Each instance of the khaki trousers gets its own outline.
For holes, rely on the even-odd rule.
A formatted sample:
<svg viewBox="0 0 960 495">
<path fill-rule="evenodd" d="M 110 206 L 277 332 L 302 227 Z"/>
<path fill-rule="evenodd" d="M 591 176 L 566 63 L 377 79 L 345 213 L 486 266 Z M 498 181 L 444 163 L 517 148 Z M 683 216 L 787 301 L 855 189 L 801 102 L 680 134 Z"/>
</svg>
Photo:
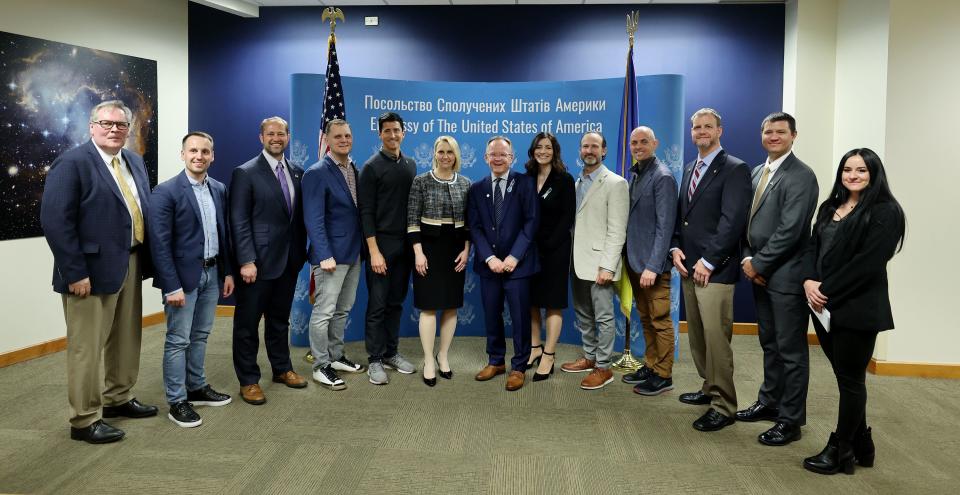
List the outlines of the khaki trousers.
<svg viewBox="0 0 960 495">
<path fill-rule="evenodd" d="M 669 271 L 658 275 L 654 285 L 649 288 L 642 288 L 640 284 L 640 274 L 633 272 L 625 263 L 632 289 L 636 306 L 642 325 L 645 343 L 645 350 L 644 363 L 662 378 L 671 378 L 674 359 L 675 344 L 673 323 L 670 314 L 671 305 L 670 294 L 671 272 Z"/>
<path fill-rule="evenodd" d="M 118 293 L 80 297 L 69 294 L 62 295 L 67 332 L 67 368 L 68 398 L 71 410 L 70 424 L 76 428 L 84 428 L 102 418 L 102 406 L 120 405 L 132 399 L 131 389 L 137 381 L 140 359 L 142 320 L 141 272 L 139 258 L 144 254 L 131 253 L 125 279 Z M 103 358 L 104 380 L 100 375 L 102 354 Z"/>
<path fill-rule="evenodd" d="M 704 380 L 701 392 L 712 397 L 711 405 L 721 413 L 732 418 L 737 410 L 737 400 L 733 376 L 734 366 L 731 344 L 733 321 L 733 298 L 735 285 L 731 284 L 710 283 L 705 287 L 697 287 L 691 277 L 682 280 L 682 285 L 688 325 L 688 335 L 692 356 L 699 375 Z"/>
</svg>

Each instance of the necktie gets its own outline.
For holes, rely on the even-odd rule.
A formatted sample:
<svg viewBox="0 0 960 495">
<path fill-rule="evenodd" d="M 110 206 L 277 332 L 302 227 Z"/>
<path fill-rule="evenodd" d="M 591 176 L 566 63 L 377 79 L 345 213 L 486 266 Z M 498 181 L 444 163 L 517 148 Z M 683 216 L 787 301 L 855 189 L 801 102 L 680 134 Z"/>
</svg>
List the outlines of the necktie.
<svg viewBox="0 0 960 495">
<path fill-rule="evenodd" d="M 769 179 L 770 173 L 770 167 L 765 164 L 757 188 L 755 192 L 751 209 L 751 218 L 756 211 L 759 205 L 760 199 L 762 196 Z"/>
<path fill-rule="evenodd" d="M 691 201 L 701 177 L 702 169 L 704 162 L 699 159 L 695 166 L 688 190 L 688 201 Z"/>
<path fill-rule="evenodd" d="M 134 196 L 120 169 L 120 162 L 118 158 L 114 157 L 111 162 L 111 166 L 116 177 L 122 194 L 132 217 L 134 234 L 134 238 L 137 243 L 142 243 L 144 239 L 144 225 L 142 213 Z"/>
<path fill-rule="evenodd" d="M 285 174 L 284 169 L 282 162 L 278 162 L 276 169 L 276 176 L 278 180 L 284 197 L 284 201 L 288 211 L 288 214 L 290 214 L 292 209 L 290 193 Z"/>
<path fill-rule="evenodd" d="M 495 224 L 499 225 L 502 218 L 503 208 L 503 196 L 500 185 L 501 181 L 503 181 L 503 178 L 497 178 L 494 182 L 494 198 L 493 202 L 494 208 L 494 214 Z"/>
</svg>

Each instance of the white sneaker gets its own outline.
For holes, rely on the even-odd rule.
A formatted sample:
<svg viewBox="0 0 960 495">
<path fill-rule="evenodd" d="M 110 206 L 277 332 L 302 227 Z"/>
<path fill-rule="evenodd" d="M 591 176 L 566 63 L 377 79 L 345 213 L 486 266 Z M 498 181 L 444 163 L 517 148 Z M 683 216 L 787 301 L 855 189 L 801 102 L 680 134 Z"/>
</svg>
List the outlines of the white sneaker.
<svg viewBox="0 0 960 495">
<path fill-rule="evenodd" d="M 312 375 L 314 380 L 319 384 L 329 388 L 332 390 L 342 390 L 346 388 L 345 382 L 341 379 L 333 368 L 329 364 L 327 366 L 314 370 Z"/>
</svg>

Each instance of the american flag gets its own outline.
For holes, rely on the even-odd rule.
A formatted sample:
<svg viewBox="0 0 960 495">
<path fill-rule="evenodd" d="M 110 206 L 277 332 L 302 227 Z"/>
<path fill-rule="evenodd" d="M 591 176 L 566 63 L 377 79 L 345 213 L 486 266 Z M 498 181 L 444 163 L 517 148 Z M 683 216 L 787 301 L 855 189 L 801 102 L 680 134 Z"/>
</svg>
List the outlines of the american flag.
<svg viewBox="0 0 960 495">
<path fill-rule="evenodd" d="M 345 105 L 337 54 L 336 49 L 336 39 L 334 34 L 330 34 L 328 41 L 328 61 L 326 73 L 326 82 L 324 92 L 324 108 L 322 121 L 320 130 L 321 134 L 319 150 L 319 156 L 321 160 L 328 150 L 328 145 L 325 138 L 324 131 L 328 122 L 336 118 L 345 119 Z"/>
</svg>

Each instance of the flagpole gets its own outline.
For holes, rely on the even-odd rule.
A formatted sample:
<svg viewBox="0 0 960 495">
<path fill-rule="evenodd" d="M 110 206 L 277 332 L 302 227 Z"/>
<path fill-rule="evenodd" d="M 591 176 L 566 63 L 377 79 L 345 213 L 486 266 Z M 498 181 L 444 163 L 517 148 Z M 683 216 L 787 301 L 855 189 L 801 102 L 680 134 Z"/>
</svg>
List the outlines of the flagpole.
<svg viewBox="0 0 960 495">
<path fill-rule="evenodd" d="M 638 125 L 628 117 L 634 109 L 626 107 L 634 104 L 630 95 L 636 96 L 636 92 L 628 90 L 636 85 L 635 75 L 632 69 L 633 65 L 632 59 L 634 43 L 634 38 L 638 23 L 638 11 L 634 11 L 627 15 L 627 32 L 629 36 L 629 45 L 627 65 L 627 80 L 625 80 L 624 105 L 622 109 L 624 117 L 621 121 L 621 125 L 628 128 L 621 130 L 621 147 L 625 147 L 629 141 L 629 136 L 632 131 L 631 125 Z M 610 365 L 615 369 L 624 372 L 631 372 L 639 369 L 642 363 L 631 354 L 631 336 L 630 311 L 624 311 L 625 321 L 625 341 L 623 354 Z M 629 158 L 629 150 L 623 153 L 621 174 L 626 178 L 629 173 L 628 163 L 632 163 L 632 157 Z M 626 272 L 628 262 L 625 256 L 622 261 L 624 267 L 621 284 L 631 284 Z M 621 306 L 632 308 L 632 301 L 625 303 L 621 300 Z M 628 297 L 632 297 L 632 291 Z M 623 290 L 620 297 L 623 297 Z"/>
<path fill-rule="evenodd" d="M 345 19 L 341 9 L 333 7 L 327 7 L 324 11 L 321 17 L 321 22 L 329 22 L 330 26 L 330 33 L 328 39 L 327 48 L 328 68 L 327 73 L 329 76 L 330 56 L 330 47 L 336 42 L 335 31 L 336 24 L 338 20 L 344 23 Z M 321 118 L 321 138 L 318 150 L 318 154 L 321 161 L 326 151 L 327 146 L 324 133 L 326 121 Z M 308 363 L 312 365 L 316 360 L 311 351 L 309 349 L 304 356 L 304 360 Z M 308 297 L 311 305 L 314 303 L 314 295 L 313 278 L 311 275 L 309 295 Z M 326 93 L 321 101 L 326 101 Z"/>
</svg>

